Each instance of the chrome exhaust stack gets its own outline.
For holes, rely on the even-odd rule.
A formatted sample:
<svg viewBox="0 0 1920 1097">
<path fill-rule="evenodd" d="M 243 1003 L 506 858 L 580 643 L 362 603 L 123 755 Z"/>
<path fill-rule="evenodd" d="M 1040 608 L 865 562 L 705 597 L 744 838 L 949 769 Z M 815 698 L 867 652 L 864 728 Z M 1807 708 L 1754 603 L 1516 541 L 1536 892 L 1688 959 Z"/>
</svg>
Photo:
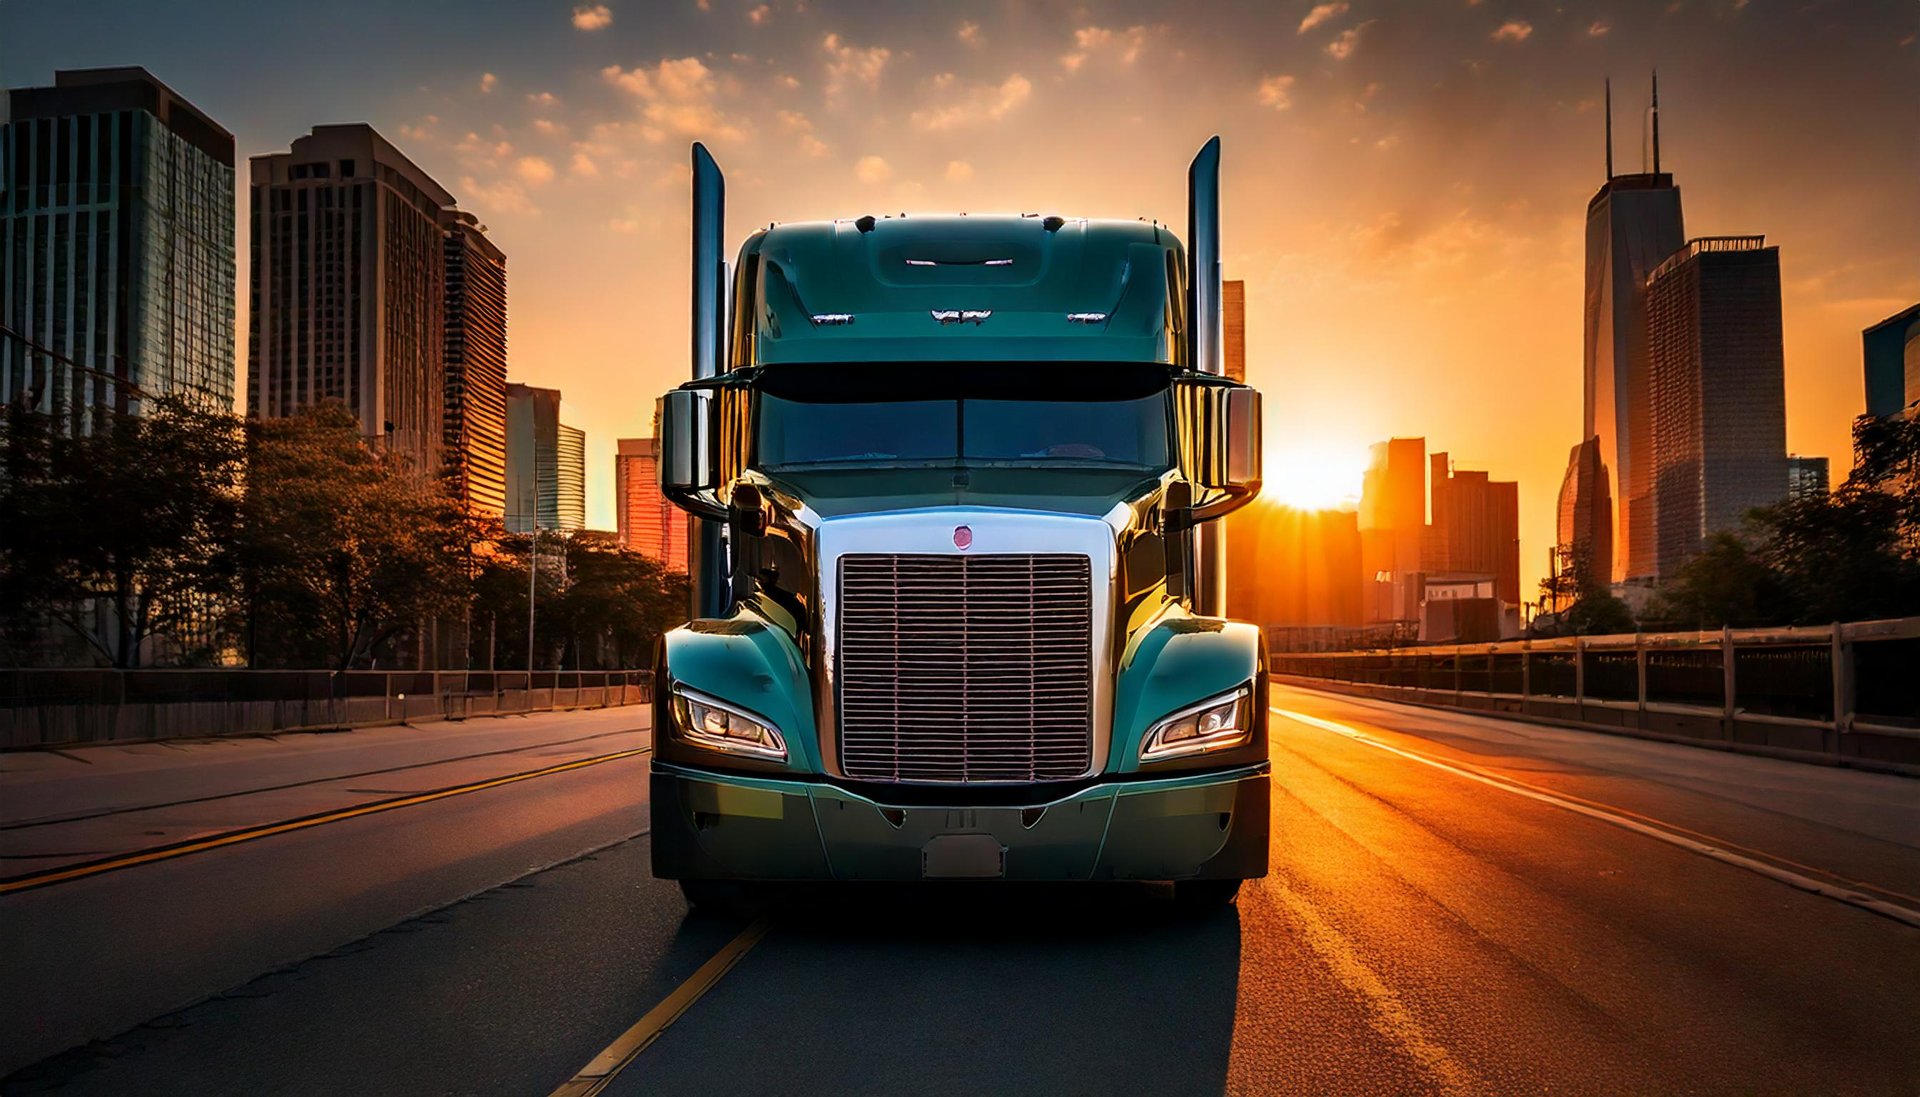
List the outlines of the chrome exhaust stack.
<svg viewBox="0 0 1920 1097">
<path fill-rule="evenodd" d="M 1189 367 L 1204 374 L 1225 375 L 1223 295 L 1220 250 L 1220 169 L 1221 139 L 1216 135 L 1201 148 L 1189 168 L 1187 244 L 1188 248 L 1187 345 Z M 1194 532 L 1198 545 L 1193 557 L 1193 611 L 1203 616 L 1223 616 L 1226 610 L 1225 537 L 1221 523 L 1216 521 L 1201 523 Z"/>
<path fill-rule="evenodd" d="M 692 147 L 692 197 L 691 376 L 695 381 L 716 379 L 726 366 L 726 265 L 724 259 L 724 218 L 725 186 L 723 173 L 705 146 L 697 141 Z M 689 515 L 689 571 L 692 618 L 714 618 L 725 614 L 729 597 L 728 565 L 721 521 Z"/>
</svg>

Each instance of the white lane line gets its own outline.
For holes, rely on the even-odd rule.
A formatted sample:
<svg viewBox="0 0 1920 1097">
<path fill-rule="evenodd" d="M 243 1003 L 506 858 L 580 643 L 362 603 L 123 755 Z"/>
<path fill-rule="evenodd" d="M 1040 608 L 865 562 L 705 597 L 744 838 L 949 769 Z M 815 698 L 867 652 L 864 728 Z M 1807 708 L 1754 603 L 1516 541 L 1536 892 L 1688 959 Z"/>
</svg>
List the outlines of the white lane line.
<svg viewBox="0 0 1920 1097">
<path fill-rule="evenodd" d="M 1637 833 L 1735 867 L 1741 868 L 1795 888 L 1844 903 L 1920 929 L 1920 911 L 1803 874 L 1609 810 L 1390 744 L 1337 722 L 1272 706 L 1269 711 L 1302 724 L 1338 734 L 1354 741 L 1519 796 L 1542 802 Z"/>
</svg>

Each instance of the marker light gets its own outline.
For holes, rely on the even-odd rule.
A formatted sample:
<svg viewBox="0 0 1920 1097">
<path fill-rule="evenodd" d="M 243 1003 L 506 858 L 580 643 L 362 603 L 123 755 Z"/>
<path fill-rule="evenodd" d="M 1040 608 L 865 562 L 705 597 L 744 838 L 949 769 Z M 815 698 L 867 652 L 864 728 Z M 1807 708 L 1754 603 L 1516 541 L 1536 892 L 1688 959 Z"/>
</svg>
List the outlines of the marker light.
<svg viewBox="0 0 1920 1097">
<path fill-rule="evenodd" d="M 1246 685 L 1226 694 L 1217 696 L 1169 715 L 1152 726 L 1143 740 L 1141 761 L 1155 761 L 1223 750 L 1246 744 L 1251 734 L 1250 690 Z"/>
<path fill-rule="evenodd" d="M 811 315 L 811 321 L 818 326 L 841 326 L 853 324 L 855 320 L 854 314 L 846 313 L 824 313 Z"/>
<path fill-rule="evenodd" d="M 788 755 L 781 735 L 773 727 L 733 707 L 676 686 L 674 697 L 674 709 L 680 737 L 695 745 L 723 752 L 782 760 Z"/>
</svg>

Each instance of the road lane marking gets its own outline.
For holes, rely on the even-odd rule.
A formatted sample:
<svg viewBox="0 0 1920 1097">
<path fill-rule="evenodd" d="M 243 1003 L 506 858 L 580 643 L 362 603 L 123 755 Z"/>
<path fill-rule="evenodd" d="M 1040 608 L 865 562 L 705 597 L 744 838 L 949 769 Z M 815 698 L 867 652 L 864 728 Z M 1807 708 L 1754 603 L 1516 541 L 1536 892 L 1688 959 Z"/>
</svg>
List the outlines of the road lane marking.
<svg viewBox="0 0 1920 1097">
<path fill-rule="evenodd" d="M 1344 736 L 1356 742 L 1523 797 L 1554 806 L 1643 835 L 1735 867 L 1741 868 L 1800 890 L 1826 897 L 1920 929 L 1920 911 L 1849 887 L 1842 886 L 1735 851 L 1733 844 L 1627 811 L 1548 790 L 1387 743 L 1341 723 L 1272 706 L 1269 711 L 1299 723 Z"/>
<path fill-rule="evenodd" d="M 565 739 L 429 760 L 364 771 L 353 772 L 171 801 L 130 805 L 73 815 L 56 815 L 0 823 L 0 832 L 72 823 L 125 814 L 191 805 L 360 778 L 426 768 L 458 762 L 576 744 L 651 729 L 647 727 L 635 727 Z"/>
<path fill-rule="evenodd" d="M 1362 958 L 1350 938 L 1329 922 L 1311 902 L 1294 891 L 1278 875 L 1269 875 L 1264 883 L 1303 928 L 1302 938 L 1334 974 L 1340 983 L 1361 998 L 1373 1028 L 1398 1046 L 1435 1079 L 1442 1094 L 1464 1094 L 1482 1092 L 1475 1075 L 1451 1056 L 1446 1047 L 1431 1037 L 1383 978 Z"/>
<path fill-rule="evenodd" d="M 672 1024 L 724 977 L 769 932 L 770 920 L 764 915 L 758 917 L 654 1007 L 645 1014 L 569 1080 L 552 1092 L 551 1097 L 591 1097 L 600 1093 Z"/>
<path fill-rule="evenodd" d="M 639 747 L 475 782 L 395 798 L 237 830 L 56 869 L 0 879 L 0 896 L 160 861 L 172 859 L 284 833 L 302 830 L 363 816 L 421 804 L 650 753 L 652 747 Z"/>
</svg>

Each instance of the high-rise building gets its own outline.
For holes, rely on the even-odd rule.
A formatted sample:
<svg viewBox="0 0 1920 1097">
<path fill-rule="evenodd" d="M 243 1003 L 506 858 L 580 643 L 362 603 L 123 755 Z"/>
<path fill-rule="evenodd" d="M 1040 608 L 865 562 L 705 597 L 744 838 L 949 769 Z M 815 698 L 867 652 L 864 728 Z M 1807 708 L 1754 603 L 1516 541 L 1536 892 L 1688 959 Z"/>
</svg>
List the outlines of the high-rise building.
<svg viewBox="0 0 1920 1097">
<path fill-rule="evenodd" d="M 1882 418 L 1920 414 L 1920 304 L 1916 304 L 1863 331 L 1864 364 L 1867 414 Z"/>
<path fill-rule="evenodd" d="M 1826 496 L 1830 491 L 1829 461 L 1828 457 L 1795 455 L 1790 454 L 1787 458 L 1787 482 L 1786 495 L 1790 498 L 1805 498 Z"/>
<path fill-rule="evenodd" d="M 1446 452 L 1432 454 L 1430 475 L 1433 520 L 1427 534 L 1422 571 L 1430 575 L 1442 573 L 1492 576 L 1492 594 L 1504 603 L 1515 606 L 1520 604 L 1518 516 L 1518 482 L 1491 481 L 1488 472 L 1450 468 Z"/>
<path fill-rule="evenodd" d="M 1647 275 L 1685 243 L 1680 192 L 1669 173 L 1661 172 L 1656 81 L 1653 98 L 1650 170 L 1629 174 L 1614 174 L 1609 86 L 1606 127 L 1606 180 L 1588 204 L 1585 260 L 1584 345 L 1584 413 L 1582 437 L 1599 439 L 1601 468 L 1611 468 L 1615 481 L 1608 492 L 1614 511 L 1612 578 L 1619 581 L 1653 574 L 1655 551 L 1653 488 L 1650 457 L 1649 355 L 1644 292 Z"/>
<path fill-rule="evenodd" d="M 260 419 L 292 415 L 319 401 L 339 400 L 356 413 L 366 436 L 426 473 L 439 472 L 445 432 L 446 232 L 455 198 L 368 125 L 352 124 L 320 126 L 292 143 L 291 151 L 251 158 L 251 294 L 249 415 Z"/>
<path fill-rule="evenodd" d="M 1587 581 L 1605 586 L 1610 582 L 1613 571 L 1612 514 L 1608 471 L 1600 456 L 1600 441 L 1596 436 L 1572 448 L 1558 499 L 1555 556 L 1557 570 L 1579 570 Z"/>
<path fill-rule="evenodd" d="M 658 482 L 658 454 L 656 438 L 618 439 L 615 461 L 617 521 L 619 542 L 625 548 L 646 554 L 662 562 L 668 570 L 685 572 L 687 568 L 687 518 L 661 493 Z"/>
<path fill-rule="evenodd" d="M 537 524 L 540 530 L 579 530 L 585 526 L 585 433 L 559 422 L 561 391 L 508 382 L 506 386 L 506 529 L 519 533 L 529 532 Z"/>
<path fill-rule="evenodd" d="M 1366 624 L 1417 621 L 1419 602 L 1419 576 L 1423 570 L 1422 543 L 1425 538 L 1426 502 L 1425 442 L 1423 438 L 1397 438 L 1371 446 L 1369 465 L 1364 474 L 1356 525 L 1361 539 Z"/>
<path fill-rule="evenodd" d="M 586 438 L 582 430 L 560 422 L 557 426 L 554 469 L 555 528 L 568 531 L 585 529 L 586 474 L 585 469 Z"/>
<path fill-rule="evenodd" d="M 457 211 L 450 219 L 444 240 L 446 287 L 445 387 L 443 453 L 463 502 L 475 513 L 499 517 L 505 513 L 507 327 L 505 255 L 486 236 L 474 215 Z"/>
<path fill-rule="evenodd" d="M 138 412 L 142 399 L 185 393 L 225 412 L 234 406 L 235 274 L 234 140 L 232 135 L 141 67 L 55 72 L 53 86 L 10 90 L 11 113 L 0 112 L 0 327 L 0 399 L 63 412 L 76 428 L 106 408 Z"/>
<path fill-rule="evenodd" d="M 1778 248 L 1765 246 L 1763 236 L 1705 238 L 1692 241 L 1653 271 L 1647 282 L 1652 397 L 1651 468 L 1656 490 L 1657 576 L 1671 575 L 1713 532 L 1738 529 L 1751 509 L 1778 502 L 1787 489 L 1783 352 Z"/>
<path fill-rule="evenodd" d="M 1224 280 L 1222 284 L 1224 374 L 1230 379 L 1242 383 L 1246 382 L 1245 302 L 1245 282 L 1240 280 Z"/>
</svg>

